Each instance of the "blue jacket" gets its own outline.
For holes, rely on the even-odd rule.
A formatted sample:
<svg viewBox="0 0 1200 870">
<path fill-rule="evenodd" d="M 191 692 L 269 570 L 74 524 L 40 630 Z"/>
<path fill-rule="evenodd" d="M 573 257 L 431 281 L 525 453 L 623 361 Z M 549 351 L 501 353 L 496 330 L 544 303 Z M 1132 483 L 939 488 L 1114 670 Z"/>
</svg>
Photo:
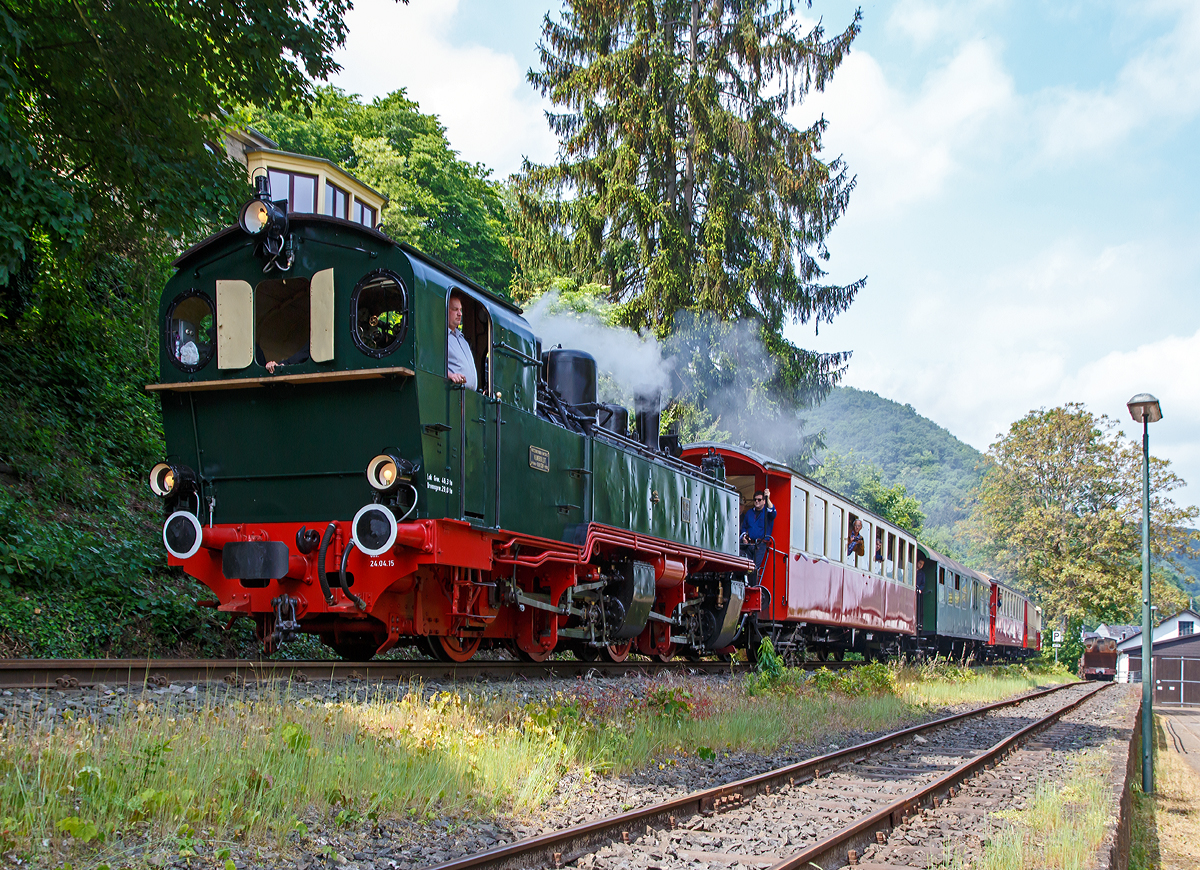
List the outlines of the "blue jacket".
<svg viewBox="0 0 1200 870">
<path fill-rule="evenodd" d="M 774 507 L 755 508 L 751 507 L 742 515 L 741 524 L 741 533 L 753 540 L 766 538 L 771 536 L 773 531 L 773 524 L 777 511 Z"/>
</svg>

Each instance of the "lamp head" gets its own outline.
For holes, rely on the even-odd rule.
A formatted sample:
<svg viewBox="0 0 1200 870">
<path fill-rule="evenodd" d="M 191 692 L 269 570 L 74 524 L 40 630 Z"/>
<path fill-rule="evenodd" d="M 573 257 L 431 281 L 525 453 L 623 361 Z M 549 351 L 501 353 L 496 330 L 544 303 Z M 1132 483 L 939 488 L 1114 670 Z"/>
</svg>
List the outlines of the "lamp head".
<svg viewBox="0 0 1200 870">
<path fill-rule="evenodd" d="M 256 192 L 255 198 L 243 205 L 239 214 L 239 224 L 244 231 L 251 235 L 265 234 L 270 238 L 281 238 L 287 233 L 288 221 L 284 209 L 270 199 L 269 182 L 266 175 L 255 176 Z"/>
<path fill-rule="evenodd" d="M 1134 396 L 1126 403 L 1133 420 L 1138 423 L 1146 422 L 1150 423 L 1157 422 L 1162 419 L 1160 403 L 1154 396 L 1147 393 L 1143 393 Z"/>
</svg>

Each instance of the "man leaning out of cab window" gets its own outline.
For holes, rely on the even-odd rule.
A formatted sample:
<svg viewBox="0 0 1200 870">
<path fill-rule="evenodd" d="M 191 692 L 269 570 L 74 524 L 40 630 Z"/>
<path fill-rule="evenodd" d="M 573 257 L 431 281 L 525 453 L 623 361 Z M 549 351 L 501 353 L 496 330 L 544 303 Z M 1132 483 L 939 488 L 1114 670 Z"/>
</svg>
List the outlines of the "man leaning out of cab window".
<svg viewBox="0 0 1200 870">
<path fill-rule="evenodd" d="M 461 294 L 452 291 L 449 299 L 447 320 L 448 326 L 447 349 L 447 378 L 454 383 L 463 385 L 472 390 L 478 390 L 478 379 L 470 345 L 460 331 L 463 317 L 463 298 Z"/>
</svg>

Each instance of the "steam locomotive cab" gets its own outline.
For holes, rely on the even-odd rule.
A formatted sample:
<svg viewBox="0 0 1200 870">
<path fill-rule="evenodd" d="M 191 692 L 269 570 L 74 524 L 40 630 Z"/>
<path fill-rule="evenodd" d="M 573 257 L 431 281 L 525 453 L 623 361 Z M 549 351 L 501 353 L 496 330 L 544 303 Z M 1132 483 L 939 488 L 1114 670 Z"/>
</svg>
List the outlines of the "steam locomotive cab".
<svg viewBox="0 0 1200 870">
<path fill-rule="evenodd" d="M 697 653 L 731 647 L 746 611 L 760 604 L 745 582 L 752 565 L 737 554 L 737 492 L 722 481 L 657 449 L 657 420 L 630 438 L 626 409 L 597 403 L 595 361 L 578 351 L 542 349 L 517 307 L 452 269 L 363 226 L 335 218 L 288 214 L 262 196 L 245 207 L 241 227 L 227 229 L 182 255 L 162 297 L 161 381 L 147 387 L 161 397 L 169 456 L 151 471 L 151 486 L 167 508 L 163 537 L 170 561 L 212 589 L 219 610 L 252 618 L 268 650 L 300 632 L 314 633 L 343 656 L 363 659 L 399 644 L 419 643 L 437 657 L 463 661 L 484 645 L 506 645 L 526 659 L 543 659 L 556 649 L 620 658 L 631 650 L 667 658 L 681 647 Z M 475 389 L 447 379 L 448 306 L 452 294 L 462 301 L 462 330 L 477 376 Z"/>
</svg>

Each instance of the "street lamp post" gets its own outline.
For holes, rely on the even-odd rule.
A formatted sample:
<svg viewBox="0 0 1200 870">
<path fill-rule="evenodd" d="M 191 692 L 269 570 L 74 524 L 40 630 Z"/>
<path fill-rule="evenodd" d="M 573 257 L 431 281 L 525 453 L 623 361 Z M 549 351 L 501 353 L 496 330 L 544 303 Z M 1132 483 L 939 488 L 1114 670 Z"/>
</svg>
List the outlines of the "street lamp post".
<svg viewBox="0 0 1200 870">
<path fill-rule="evenodd" d="M 1143 424 L 1143 487 L 1142 510 L 1142 590 L 1143 594 L 1142 625 L 1142 730 L 1143 792 L 1148 795 L 1153 793 L 1153 750 L 1152 670 L 1151 575 L 1150 566 L 1149 475 L 1149 453 L 1148 430 L 1149 423 L 1161 420 L 1162 414 L 1159 402 L 1154 396 L 1145 393 L 1134 396 L 1126 405 L 1134 421 Z"/>
</svg>

